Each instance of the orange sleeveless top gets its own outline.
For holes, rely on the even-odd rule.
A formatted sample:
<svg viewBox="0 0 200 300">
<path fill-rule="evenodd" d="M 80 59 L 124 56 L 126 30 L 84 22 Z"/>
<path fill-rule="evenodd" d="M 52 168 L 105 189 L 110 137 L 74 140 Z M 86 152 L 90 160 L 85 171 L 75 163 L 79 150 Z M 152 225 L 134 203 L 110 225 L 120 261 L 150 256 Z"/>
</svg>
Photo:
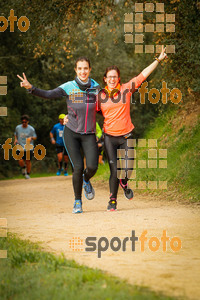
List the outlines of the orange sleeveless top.
<svg viewBox="0 0 200 300">
<path fill-rule="evenodd" d="M 101 109 L 102 113 L 104 117 L 104 132 L 110 135 L 115 136 L 119 136 L 124 135 L 130 132 L 134 129 L 134 125 L 132 123 L 130 113 L 130 102 L 132 93 L 134 93 L 146 78 L 141 73 L 137 76 L 132 79 L 127 83 L 118 86 L 112 94 L 106 87 L 98 96 L 98 109 Z"/>
</svg>

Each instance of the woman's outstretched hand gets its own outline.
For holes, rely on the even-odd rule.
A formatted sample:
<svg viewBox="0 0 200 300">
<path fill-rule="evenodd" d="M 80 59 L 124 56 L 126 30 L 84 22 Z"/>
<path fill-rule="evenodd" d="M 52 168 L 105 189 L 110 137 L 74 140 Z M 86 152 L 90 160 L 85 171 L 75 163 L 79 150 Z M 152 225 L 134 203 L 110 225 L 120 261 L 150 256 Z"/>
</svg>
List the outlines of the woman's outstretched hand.
<svg viewBox="0 0 200 300">
<path fill-rule="evenodd" d="M 167 58 L 166 49 L 167 48 L 162 45 L 162 50 L 158 58 L 160 61 L 165 60 L 163 59 Z"/>
<path fill-rule="evenodd" d="M 25 88 L 28 89 L 32 88 L 32 86 L 28 80 L 27 79 L 25 73 L 23 73 L 23 79 L 21 76 L 17 75 L 17 77 L 21 80 L 20 85 L 20 86 Z"/>
</svg>

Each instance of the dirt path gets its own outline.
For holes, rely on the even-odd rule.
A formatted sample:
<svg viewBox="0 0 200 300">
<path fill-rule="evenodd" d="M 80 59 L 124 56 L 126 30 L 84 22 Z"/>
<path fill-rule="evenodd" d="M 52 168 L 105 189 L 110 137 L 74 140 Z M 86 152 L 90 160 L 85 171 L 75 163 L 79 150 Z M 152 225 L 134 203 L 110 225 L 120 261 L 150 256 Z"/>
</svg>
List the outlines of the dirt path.
<svg viewBox="0 0 200 300">
<path fill-rule="evenodd" d="M 27 238 L 33 241 L 41 241 L 46 249 L 55 253 L 64 253 L 67 258 L 72 258 L 82 264 L 102 269 L 122 278 L 127 279 L 130 283 L 147 286 L 154 290 L 177 296 L 185 296 L 191 299 L 200 299 L 200 286 L 199 282 L 200 274 L 200 211 L 198 206 L 184 205 L 158 200 L 152 196 L 136 195 L 133 201 L 126 200 L 120 191 L 117 212 L 109 212 L 105 210 L 108 199 L 108 186 L 101 188 L 94 184 L 96 195 L 95 199 L 91 201 L 84 199 L 84 213 L 79 215 L 72 215 L 73 195 L 71 180 L 71 176 L 67 177 L 60 177 L 38 178 L 27 180 L 12 180 L 0 182 L 0 218 L 7 218 L 9 231 L 20 234 L 22 238 Z M 97 237 L 96 245 L 100 237 L 105 237 L 110 241 L 114 237 L 124 238 L 131 236 L 132 230 L 135 230 L 135 234 L 139 237 L 144 230 L 148 230 L 144 252 L 141 252 L 140 243 L 136 241 L 136 250 L 132 251 L 130 239 L 126 244 L 126 251 L 119 250 L 115 252 L 110 249 L 101 253 L 101 258 L 97 258 L 98 252 L 85 252 L 85 237 Z M 165 229 L 170 238 L 177 236 L 182 240 L 182 249 L 178 252 L 173 252 L 170 247 L 171 243 L 167 242 L 168 247 L 166 252 L 162 251 L 162 242 L 158 251 L 153 253 L 148 247 L 148 240 L 154 236 L 160 238 Z M 84 246 L 74 246 L 84 251 L 73 251 L 69 246 L 69 242 L 74 237 L 79 237 L 84 240 Z"/>
</svg>

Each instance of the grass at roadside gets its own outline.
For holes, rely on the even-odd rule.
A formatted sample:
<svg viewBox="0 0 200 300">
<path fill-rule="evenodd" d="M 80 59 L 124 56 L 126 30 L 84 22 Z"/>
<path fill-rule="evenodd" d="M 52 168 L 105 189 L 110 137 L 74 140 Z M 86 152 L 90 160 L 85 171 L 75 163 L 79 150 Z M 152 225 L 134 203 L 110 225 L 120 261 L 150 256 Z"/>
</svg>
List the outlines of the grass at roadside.
<svg viewBox="0 0 200 300">
<path fill-rule="evenodd" d="M 200 119 L 190 121 L 188 115 L 184 114 L 184 118 L 177 116 L 177 110 L 166 112 L 166 113 L 158 118 L 149 130 L 145 134 L 146 139 L 158 139 L 158 148 L 163 149 L 167 149 L 167 169 L 150 169 L 148 174 L 148 170 L 138 170 L 141 174 L 143 171 L 143 180 L 147 180 L 150 176 L 155 181 L 159 175 L 167 181 L 169 187 L 175 188 L 191 201 L 193 202 L 200 201 L 200 145 Z M 159 154 L 157 160 L 159 167 Z M 186 122 L 180 122 L 186 118 Z M 190 124 L 184 124 L 188 121 Z"/>
<path fill-rule="evenodd" d="M 104 162 L 106 163 L 103 165 L 99 164 L 98 167 L 98 169 L 94 177 L 94 180 L 97 181 L 101 181 L 105 182 L 104 181 L 108 183 L 108 182 L 110 175 L 110 171 L 109 167 L 108 162 Z"/>
<path fill-rule="evenodd" d="M 8 259 L 0 259 L 0 299 L 30 299 L 80 299 L 127 299 L 149 300 L 160 299 L 164 300 L 175 299 L 157 294 L 147 289 L 129 285 L 125 282 L 114 277 L 107 275 L 101 271 L 92 269 L 84 266 L 79 265 L 73 261 L 66 260 L 63 256 L 57 257 L 49 253 L 42 251 L 39 246 L 28 241 L 23 241 L 14 236 L 9 234 L 7 238 L 0 238 L 0 248 L 8 251 Z"/>
<path fill-rule="evenodd" d="M 31 178 L 46 177 L 56 176 L 56 172 L 52 173 L 41 173 L 37 172 L 39 173 L 31 173 Z M 1 178 L 0 180 L 4 180 L 19 179 L 24 179 L 24 177 L 21 173 L 20 175 L 16 175 L 12 177 L 6 178 Z M 64 176 L 62 172 L 61 176 Z M 69 175 L 72 175 L 72 173 L 69 173 Z"/>
<path fill-rule="evenodd" d="M 55 176 L 55 173 L 33 173 L 29 176 L 31 176 L 31 178 L 44 177 Z M 12 177 L 6 178 L 1 178 L 0 180 L 4 180 L 19 179 L 24 179 L 24 177 L 21 173 L 20 175 L 16 175 Z"/>
</svg>

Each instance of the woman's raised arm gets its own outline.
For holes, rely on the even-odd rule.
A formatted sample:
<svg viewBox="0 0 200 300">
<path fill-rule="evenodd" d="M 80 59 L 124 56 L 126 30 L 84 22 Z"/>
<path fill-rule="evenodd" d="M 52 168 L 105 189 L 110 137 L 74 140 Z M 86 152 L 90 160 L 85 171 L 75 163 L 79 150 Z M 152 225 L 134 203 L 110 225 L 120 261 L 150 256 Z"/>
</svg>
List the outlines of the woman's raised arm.
<svg viewBox="0 0 200 300">
<path fill-rule="evenodd" d="M 62 88 L 58 87 L 52 90 L 45 90 L 39 89 L 33 86 L 27 79 L 25 73 L 23 73 L 23 79 L 21 76 L 17 75 L 17 77 L 21 80 L 20 85 L 22 87 L 23 87 L 28 90 L 28 92 L 36 96 L 46 99 L 55 99 L 63 97 L 67 95 L 65 91 Z"/>
<path fill-rule="evenodd" d="M 166 58 L 167 58 L 167 54 L 165 53 L 166 49 L 166 46 L 165 49 L 163 45 L 162 48 L 162 50 L 158 58 L 157 59 L 156 58 L 154 62 L 147 67 L 141 72 L 146 79 L 154 70 L 155 70 L 159 63 L 160 62 Z"/>
</svg>

